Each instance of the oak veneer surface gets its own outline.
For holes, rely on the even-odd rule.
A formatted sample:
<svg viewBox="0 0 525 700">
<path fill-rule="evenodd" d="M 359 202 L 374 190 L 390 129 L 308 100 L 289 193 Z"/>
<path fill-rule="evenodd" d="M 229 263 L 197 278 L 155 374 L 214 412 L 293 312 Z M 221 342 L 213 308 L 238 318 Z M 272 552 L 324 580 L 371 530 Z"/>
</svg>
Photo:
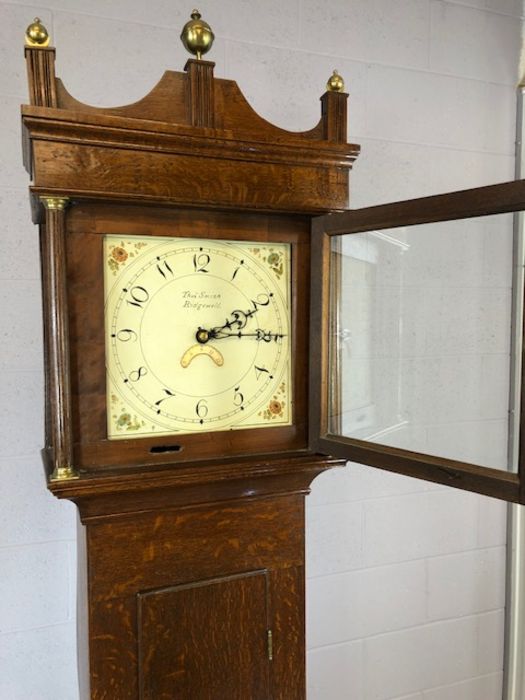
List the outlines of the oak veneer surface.
<svg viewBox="0 0 525 700">
<path fill-rule="evenodd" d="M 122 700 L 126 698 L 228 700 L 232 698 L 300 700 L 304 697 L 304 497 L 300 495 L 227 502 L 115 517 L 87 526 L 88 584 L 90 605 L 89 642 L 91 653 L 91 700 Z M 273 629 L 274 660 L 268 661 L 266 630 Z M 225 670 L 230 663 L 241 666 L 224 678 Z M 191 683 L 201 690 L 194 696 Z M 208 684 L 216 694 L 207 693 Z"/>
<path fill-rule="evenodd" d="M 266 572 L 243 574 L 139 594 L 139 657 L 141 697 L 145 700 L 172 700 L 176 698 L 198 698 L 202 700 L 265 700 L 269 698 L 269 661 L 267 649 L 268 609 L 268 584 Z"/>
<path fill-rule="evenodd" d="M 307 132 L 290 132 L 271 124 L 254 112 L 235 82 L 213 78 L 213 62 L 188 60 L 185 73 L 167 71 L 150 93 L 134 104 L 112 108 L 98 108 L 83 104 L 73 98 L 54 74 L 54 50 L 41 53 L 36 49 L 26 49 L 32 105 L 23 107 L 25 165 L 33 176 L 33 193 L 109 200 L 162 202 L 184 206 L 201 206 L 288 212 L 320 213 L 347 207 L 349 171 L 359 152 L 359 146 L 346 143 L 347 93 L 328 92 L 322 98 L 322 113 L 318 124 Z M 44 56 L 48 69 L 39 70 Z"/>
</svg>

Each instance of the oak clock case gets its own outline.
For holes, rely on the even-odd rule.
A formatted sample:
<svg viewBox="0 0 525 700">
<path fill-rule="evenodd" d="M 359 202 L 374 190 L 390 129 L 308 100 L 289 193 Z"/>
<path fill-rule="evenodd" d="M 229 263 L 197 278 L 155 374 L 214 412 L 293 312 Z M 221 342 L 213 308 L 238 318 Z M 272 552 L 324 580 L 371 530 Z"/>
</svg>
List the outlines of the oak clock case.
<svg viewBox="0 0 525 700">
<path fill-rule="evenodd" d="M 79 669 L 82 700 L 158 699 L 177 697 L 299 700 L 305 697 L 304 592 L 304 499 L 314 476 L 344 462 L 308 450 L 310 272 L 312 216 L 348 207 L 348 174 L 360 148 L 346 142 L 346 96 L 341 78 L 334 74 L 321 98 L 321 120 L 310 132 L 290 133 L 267 123 L 253 111 L 234 82 L 214 77 L 214 64 L 202 58 L 214 35 L 196 10 L 182 34 L 193 55 L 182 72 L 167 71 L 149 95 L 131 106 L 101 109 L 78 103 L 55 75 L 55 52 L 41 23 L 36 19 L 25 36 L 30 103 L 22 108 L 25 165 L 32 177 L 31 199 L 41 238 L 46 366 L 46 444 L 43 453 L 48 486 L 54 495 L 74 501 L 79 509 Z"/>
</svg>

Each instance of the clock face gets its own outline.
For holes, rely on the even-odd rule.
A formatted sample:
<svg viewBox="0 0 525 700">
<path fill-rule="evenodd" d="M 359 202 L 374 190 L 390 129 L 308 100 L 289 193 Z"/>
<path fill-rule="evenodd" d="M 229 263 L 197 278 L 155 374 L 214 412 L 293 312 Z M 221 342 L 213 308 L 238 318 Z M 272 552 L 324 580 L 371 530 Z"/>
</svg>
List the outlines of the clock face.
<svg viewBox="0 0 525 700">
<path fill-rule="evenodd" d="M 105 305 L 108 439 L 291 425 L 292 419 L 290 288 L 290 248 L 288 244 L 244 243 L 213 240 L 107 235 L 104 239 Z"/>
</svg>

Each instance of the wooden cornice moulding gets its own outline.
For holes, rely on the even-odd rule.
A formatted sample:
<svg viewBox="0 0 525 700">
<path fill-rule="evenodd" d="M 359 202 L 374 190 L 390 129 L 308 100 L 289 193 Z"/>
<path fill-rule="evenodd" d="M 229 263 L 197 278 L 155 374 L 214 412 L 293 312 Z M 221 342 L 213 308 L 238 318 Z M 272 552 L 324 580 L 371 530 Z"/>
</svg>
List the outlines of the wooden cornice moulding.
<svg viewBox="0 0 525 700">
<path fill-rule="evenodd" d="M 120 107 L 99 108 L 86 105 L 74 99 L 54 74 L 54 50 L 45 48 L 44 58 L 51 63 L 43 73 L 33 70 L 33 64 L 40 65 L 39 48 L 26 50 L 31 87 L 31 105 L 22 107 L 24 130 L 24 163 L 33 178 L 33 196 L 61 194 L 76 199 L 105 199 L 196 206 L 289 212 L 320 213 L 347 208 L 348 202 L 348 174 L 359 151 L 359 146 L 346 143 L 347 94 L 326 92 L 322 99 L 322 117 L 314 128 L 305 132 L 290 132 L 270 124 L 253 110 L 234 81 L 213 78 L 213 62 L 189 60 L 184 72 L 167 71 L 150 93 L 136 103 Z M 36 219 L 41 220 L 42 212 L 35 205 Z M 124 174 L 130 171 L 135 173 L 134 179 Z M 53 97 L 40 98 L 42 91 Z M 210 178 L 217 186 L 210 187 Z"/>
<path fill-rule="evenodd" d="M 256 160 L 267 154 L 269 160 L 288 160 L 291 156 L 297 164 L 316 164 L 327 167 L 340 166 L 349 168 L 359 153 L 359 147 L 352 144 L 304 140 L 299 133 L 287 132 L 287 137 L 263 138 L 255 139 L 249 132 L 209 129 L 197 129 L 184 125 L 161 123 L 144 119 L 139 120 L 113 115 L 87 115 L 59 109 L 52 111 L 40 107 L 24 106 L 22 112 L 26 132 L 35 140 L 76 143 L 80 142 L 95 146 L 100 145 L 187 154 L 194 153 L 216 157 L 223 156 L 232 158 L 235 152 L 237 159 Z"/>
<path fill-rule="evenodd" d="M 33 192 L 40 195 L 57 193 L 74 198 L 140 201 L 195 206 L 202 205 L 222 207 L 318 213 L 346 208 L 348 194 L 348 171 L 357 155 L 355 147 L 321 142 L 321 147 L 314 142 L 301 143 L 296 139 L 287 141 L 248 141 L 232 138 L 227 134 L 188 133 L 188 128 L 172 127 L 162 132 L 147 129 L 147 124 L 141 119 L 138 128 L 130 128 L 129 121 L 114 117 L 99 118 L 96 124 L 60 119 L 58 113 L 51 119 L 36 115 L 32 107 L 24 110 L 25 129 L 31 132 L 30 169 L 33 174 Z M 268 177 L 278 187 L 264 187 L 261 182 Z M 125 174 L 133 170 L 137 175 L 132 180 Z M 115 168 L 116 148 L 120 166 Z M 214 186 L 208 184 L 211 175 Z"/>
<path fill-rule="evenodd" d="M 142 511 L 159 508 L 159 502 L 167 507 L 232 500 L 242 498 L 256 499 L 290 493 L 307 494 L 314 477 L 331 468 L 345 466 L 345 460 L 302 452 L 283 457 L 269 455 L 267 459 L 251 457 L 218 461 L 214 460 L 205 461 L 195 470 L 195 464 L 161 465 L 149 469 L 148 474 L 138 467 L 133 470 L 83 475 L 82 479 L 75 481 L 55 481 L 48 485 L 55 496 L 76 501 L 84 522 L 97 520 L 112 515 L 136 512 L 138 502 Z"/>
</svg>

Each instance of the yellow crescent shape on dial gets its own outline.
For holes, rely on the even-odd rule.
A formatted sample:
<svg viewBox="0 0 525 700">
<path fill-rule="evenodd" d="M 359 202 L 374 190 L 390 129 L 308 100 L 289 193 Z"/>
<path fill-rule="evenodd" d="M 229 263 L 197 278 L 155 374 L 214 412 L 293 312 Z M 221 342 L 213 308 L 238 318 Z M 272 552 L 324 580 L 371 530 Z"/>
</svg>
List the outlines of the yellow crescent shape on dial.
<svg viewBox="0 0 525 700">
<path fill-rule="evenodd" d="M 197 344 L 193 345 L 185 351 L 180 361 L 182 367 L 187 368 L 195 357 L 201 355 L 205 355 L 211 358 L 216 365 L 220 367 L 224 364 L 224 359 L 222 353 L 214 347 L 210 345 Z"/>
</svg>

